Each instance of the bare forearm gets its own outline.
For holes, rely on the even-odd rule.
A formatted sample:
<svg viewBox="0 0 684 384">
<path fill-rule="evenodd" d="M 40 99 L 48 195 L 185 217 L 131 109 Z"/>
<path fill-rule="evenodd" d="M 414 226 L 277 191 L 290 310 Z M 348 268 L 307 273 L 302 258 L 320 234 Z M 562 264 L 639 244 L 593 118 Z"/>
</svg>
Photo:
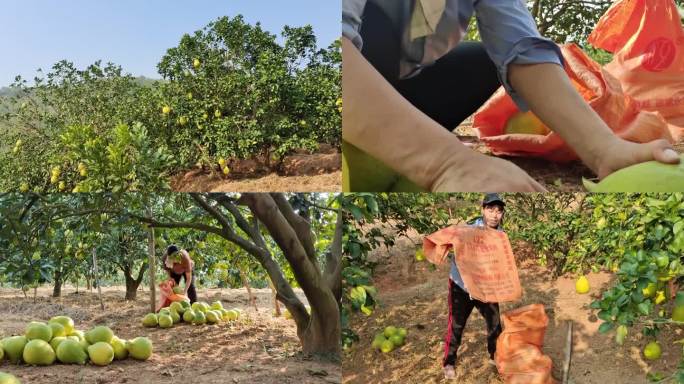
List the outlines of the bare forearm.
<svg viewBox="0 0 684 384">
<path fill-rule="evenodd" d="M 536 64 L 534 65 L 511 65 L 509 69 L 509 80 L 518 93 L 525 99 L 534 113 L 555 132 L 559 134 L 564 140 L 577 154 L 583 162 L 595 171 L 598 169 L 598 162 L 603 151 L 610 142 L 617 139 L 610 129 L 574 88 L 566 74 L 560 66 L 553 64 Z"/>
<path fill-rule="evenodd" d="M 343 139 L 375 157 L 424 188 L 430 189 L 438 176 L 443 173 L 446 167 L 464 161 L 466 156 L 472 155 L 470 150 L 466 147 L 453 135 L 412 105 L 395 90 L 367 61 L 350 41 L 343 37 L 342 41 L 343 57 Z"/>
</svg>

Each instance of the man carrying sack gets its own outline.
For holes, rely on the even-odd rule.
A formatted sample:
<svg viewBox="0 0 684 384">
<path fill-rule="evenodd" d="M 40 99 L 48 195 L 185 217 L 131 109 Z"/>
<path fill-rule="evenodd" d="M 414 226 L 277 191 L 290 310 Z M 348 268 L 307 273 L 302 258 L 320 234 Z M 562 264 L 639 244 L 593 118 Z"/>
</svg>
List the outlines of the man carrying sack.
<svg viewBox="0 0 684 384">
<path fill-rule="evenodd" d="M 501 228 L 506 203 L 496 194 L 487 194 L 482 201 L 482 216 L 465 226 L 452 226 L 438 231 L 426 237 L 423 245 L 426 258 L 436 264 L 443 264 L 450 258 L 449 295 L 449 318 L 445 341 L 443 364 L 444 374 L 447 379 L 455 378 L 455 363 L 464 328 L 473 308 L 477 308 L 487 323 L 487 347 L 490 357 L 490 364 L 495 365 L 494 360 L 497 339 L 502 331 L 500 319 L 499 302 L 518 300 L 522 294 L 516 266 L 507 236 Z"/>
</svg>

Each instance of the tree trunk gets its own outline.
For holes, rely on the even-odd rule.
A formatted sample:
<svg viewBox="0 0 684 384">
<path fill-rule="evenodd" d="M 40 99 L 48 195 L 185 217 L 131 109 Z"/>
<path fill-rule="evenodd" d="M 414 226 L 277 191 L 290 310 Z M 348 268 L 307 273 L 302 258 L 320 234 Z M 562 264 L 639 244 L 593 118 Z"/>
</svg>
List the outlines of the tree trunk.
<svg viewBox="0 0 684 384">
<path fill-rule="evenodd" d="M 258 309 L 256 303 L 256 299 L 252 292 L 246 275 L 242 269 L 240 269 L 240 275 L 244 285 L 248 293 L 249 298 L 250 302 L 253 306 L 254 307 L 256 312 L 258 312 Z"/>
<path fill-rule="evenodd" d="M 327 311 L 328 313 L 319 313 L 312 306 L 312 313 L 309 323 L 301 331 L 298 323 L 298 335 L 302 344 L 303 352 L 309 354 L 318 354 L 327 355 L 335 358 L 340 355 L 341 347 L 341 326 L 340 321 L 332 321 L 329 319 L 340 319 L 340 314 L 337 306 L 333 306 L 334 310 Z"/>
<path fill-rule="evenodd" d="M 59 269 L 55 269 L 54 276 L 54 284 L 52 297 L 60 297 L 61 295 L 62 279 L 61 271 Z"/>
<path fill-rule="evenodd" d="M 149 271 L 148 278 L 149 276 L 150 294 L 150 310 L 152 313 L 156 312 L 156 272 L 155 249 L 154 228 L 150 226 L 149 228 L 148 249 L 148 263 Z M 148 206 L 146 213 L 150 219 L 152 215 L 151 210 Z"/>
<path fill-rule="evenodd" d="M 274 305 L 275 317 L 280 317 L 281 315 L 280 307 L 279 303 L 277 299 L 277 294 L 274 286 L 271 280 L 269 278 L 268 283 L 272 293 L 272 298 Z"/>
<path fill-rule="evenodd" d="M 143 263 L 139 271 L 137 277 L 132 276 L 131 270 L 130 266 L 126 265 L 123 270 L 125 279 L 126 289 L 126 293 L 125 300 L 135 300 L 137 296 L 137 290 L 143 280 L 144 272 L 147 267 L 146 263 Z"/>
<path fill-rule="evenodd" d="M 105 310 L 104 304 L 102 299 L 101 288 L 98 279 L 98 272 L 97 265 L 96 250 L 94 247 L 93 249 L 92 255 L 93 259 L 94 281 L 97 286 L 98 292 L 99 301 L 100 301 L 101 310 Z"/>
</svg>

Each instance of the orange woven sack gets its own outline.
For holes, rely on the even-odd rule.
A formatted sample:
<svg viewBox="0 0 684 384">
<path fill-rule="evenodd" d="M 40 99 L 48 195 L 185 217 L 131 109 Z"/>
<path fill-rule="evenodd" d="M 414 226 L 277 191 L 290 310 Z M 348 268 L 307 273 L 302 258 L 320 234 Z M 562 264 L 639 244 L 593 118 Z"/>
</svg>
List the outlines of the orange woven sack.
<svg viewBox="0 0 684 384">
<path fill-rule="evenodd" d="M 471 297 L 484 302 L 498 302 L 516 301 L 521 297 L 522 291 L 515 261 L 507 235 L 503 232 L 479 227 L 461 226 L 450 226 L 425 237 L 423 241 L 424 256 L 431 262 L 437 264 L 445 264 L 447 254 L 450 249 L 454 250 L 457 265 L 465 286 Z"/>
<path fill-rule="evenodd" d="M 156 309 L 157 313 L 161 308 L 169 306 L 172 303 L 178 301 L 187 301 L 188 299 L 186 296 L 174 293 L 173 288 L 176 284 L 172 278 L 168 280 L 164 281 L 159 284 L 160 292 L 159 304 Z"/>
<path fill-rule="evenodd" d="M 671 129 L 676 132 L 675 139 L 680 139 L 684 128 L 684 30 L 674 0 L 617 0 L 600 20 L 589 38 L 589 42 L 596 47 L 615 53 L 613 61 L 605 66 L 606 70 L 619 80 L 625 93 L 633 99 L 638 109 L 659 112 L 670 125 Z"/>
<path fill-rule="evenodd" d="M 589 57 L 575 44 L 567 44 L 560 47 L 565 63 L 565 70 L 573 86 L 616 135 L 630 141 L 643 143 L 662 138 L 674 143 L 672 132 L 680 132 L 676 129 L 671 130 L 664 118 L 657 112 L 643 110 L 629 97 L 624 94 L 619 81 Z M 551 132 L 545 135 L 529 134 L 505 134 L 506 122 L 519 110 L 504 88 L 500 88 L 475 114 L 473 126 L 477 131 L 481 141 L 496 155 L 526 156 L 539 157 L 558 162 L 565 162 L 577 159 L 577 155 L 558 134 Z"/>
<path fill-rule="evenodd" d="M 502 314 L 503 331 L 497 340 L 497 348 L 495 356 L 495 361 L 499 372 L 507 384 L 525 383 L 530 384 L 551 384 L 555 381 L 551 378 L 552 362 L 548 356 L 543 355 L 542 350 L 545 332 L 548 324 L 548 319 L 541 304 L 531 304 Z"/>
</svg>

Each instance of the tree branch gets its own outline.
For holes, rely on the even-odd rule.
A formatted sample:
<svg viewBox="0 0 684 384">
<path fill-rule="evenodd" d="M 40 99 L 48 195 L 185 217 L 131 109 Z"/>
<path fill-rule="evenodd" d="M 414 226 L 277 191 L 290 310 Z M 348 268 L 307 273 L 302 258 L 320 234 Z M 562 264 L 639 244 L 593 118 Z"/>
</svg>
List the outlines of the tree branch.
<svg viewBox="0 0 684 384">
<path fill-rule="evenodd" d="M 270 193 L 279 210 L 290 225 L 293 228 L 298 239 L 305 251 L 310 261 L 318 268 L 320 268 L 317 258 L 313 240 L 311 236 L 311 227 L 310 223 L 295 213 L 291 206 L 282 193 Z"/>
</svg>

